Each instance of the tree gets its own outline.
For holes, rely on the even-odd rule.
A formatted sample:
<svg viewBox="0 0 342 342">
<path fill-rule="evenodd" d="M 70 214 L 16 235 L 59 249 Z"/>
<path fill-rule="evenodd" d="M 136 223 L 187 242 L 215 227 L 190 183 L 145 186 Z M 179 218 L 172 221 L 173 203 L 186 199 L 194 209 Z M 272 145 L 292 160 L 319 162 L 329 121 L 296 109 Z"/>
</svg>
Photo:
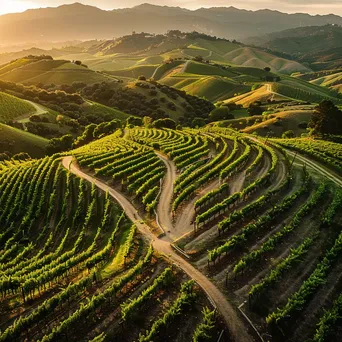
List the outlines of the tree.
<svg viewBox="0 0 342 342">
<path fill-rule="evenodd" d="M 86 127 L 82 135 L 77 138 L 74 143 L 74 147 L 79 147 L 84 145 L 94 140 L 94 130 L 96 129 L 97 125 L 95 124 L 91 124 L 87 126 Z"/>
<path fill-rule="evenodd" d="M 342 118 L 342 111 L 339 110 L 332 101 L 328 100 L 323 100 L 315 109 L 308 126 L 312 129 L 311 134 L 315 135 L 320 134 L 329 134 L 342 135 L 342 126 L 341 122 Z"/>
<path fill-rule="evenodd" d="M 94 138 L 99 138 L 109 134 L 114 133 L 114 132 L 116 129 L 121 127 L 121 122 L 118 120 L 113 120 L 110 122 L 104 122 L 98 125 L 97 126 L 94 130 L 93 134 Z"/>
<path fill-rule="evenodd" d="M 199 62 L 203 62 L 204 58 L 202 56 L 198 55 L 194 57 L 193 60 Z"/>
<path fill-rule="evenodd" d="M 251 103 L 248 109 L 248 112 L 250 116 L 261 115 L 262 115 L 263 111 L 264 111 L 260 104 L 261 103 L 255 102 L 253 103 Z"/>
<path fill-rule="evenodd" d="M 138 80 L 142 81 L 146 81 L 146 77 L 144 75 L 140 75 L 138 78 Z"/>
<path fill-rule="evenodd" d="M 143 121 L 142 118 L 138 117 L 131 116 L 127 118 L 126 121 L 128 125 L 138 126 L 142 126 L 143 125 Z"/>
<path fill-rule="evenodd" d="M 271 71 L 271 68 L 270 67 L 266 67 L 265 66 L 264 71 L 269 72 Z"/>
<path fill-rule="evenodd" d="M 192 121 L 192 127 L 196 128 L 197 127 L 202 127 L 206 125 L 206 121 L 202 118 L 198 117 L 195 117 Z"/>
<path fill-rule="evenodd" d="M 66 135 L 65 135 L 60 138 L 55 138 L 51 139 L 46 147 L 46 152 L 49 156 L 50 155 L 61 152 L 71 149 L 73 143 L 73 139 L 72 135 L 68 134 Z"/>
<path fill-rule="evenodd" d="M 214 110 L 213 109 L 209 115 L 209 117 L 211 121 L 218 121 L 225 120 L 234 119 L 234 115 L 230 113 L 230 111 L 228 107 L 227 106 L 224 106 L 216 108 Z"/>
<path fill-rule="evenodd" d="M 167 118 L 163 119 L 159 119 L 153 122 L 152 125 L 153 127 L 158 128 L 165 128 L 176 129 L 176 122 L 174 120 Z"/>
</svg>

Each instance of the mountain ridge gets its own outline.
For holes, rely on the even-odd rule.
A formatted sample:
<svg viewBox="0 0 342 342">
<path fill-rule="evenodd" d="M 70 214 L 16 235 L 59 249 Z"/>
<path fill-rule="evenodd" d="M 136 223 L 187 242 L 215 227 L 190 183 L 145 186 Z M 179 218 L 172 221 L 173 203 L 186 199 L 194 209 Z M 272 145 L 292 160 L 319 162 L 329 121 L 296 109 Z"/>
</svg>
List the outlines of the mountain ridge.
<svg viewBox="0 0 342 342">
<path fill-rule="evenodd" d="M 4 45 L 10 42 L 21 43 L 28 41 L 37 41 L 48 40 L 53 41 L 74 40 L 105 39 L 127 35 L 133 31 L 142 32 L 162 33 L 168 30 L 177 29 L 188 32 L 194 30 L 224 38 L 242 40 L 257 33 L 258 36 L 272 32 L 300 26 L 334 24 L 342 25 L 342 17 L 335 15 L 311 15 L 303 13 L 289 14 L 266 9 L 254 11 L 238 9 L 234 7 L 222 7 L 202 8 L 191 10 L 179 7 L 173 7 L 153 5 L 146 3 L 130 8 L 107 10 L 103 10 L 94 6 L 84 5 L 78 2 L 73 4 L 47 8 L 33 9 L 20 13 L 7 14 L 0 16 L 0 39 Z"/>
</svg>

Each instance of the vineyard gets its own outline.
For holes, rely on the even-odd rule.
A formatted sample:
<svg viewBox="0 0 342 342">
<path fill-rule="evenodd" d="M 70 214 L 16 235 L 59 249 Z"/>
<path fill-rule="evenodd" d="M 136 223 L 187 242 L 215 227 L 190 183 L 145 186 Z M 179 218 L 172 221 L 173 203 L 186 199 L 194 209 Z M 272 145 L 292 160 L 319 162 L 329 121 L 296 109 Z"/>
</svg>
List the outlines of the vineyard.
<svg viewBox="0 0 342 342">
<path fill-rule="evenodd" d="M 0 122 L 6 122 L 19 117 L 23 115 L 26 115 L 35 113 L 35 109 L 34 106 L 29 103 L 22 100 L 13 96 L 0 92 Z"/>
<path fill-rule="evenodd" d="M 67 153 L 44 158 L 20 161 L 11 160 L 0 163 L 0 315 L 0 341 L 222 341 L 341 341 L 342 242 L 341 227 L 342 192 L 333 179 L 324 177 L 287 153 L 285 148 L 304 153 L 314 161 L 323 162 L 337 172 L 341 163 L 340 144 L 303 139 L 263 140 L 225 128 L 211 126 L 200 129 L 184 128 L 180 130 L 144 128 L 119 129 L 113 134 Z"/>
</svg>

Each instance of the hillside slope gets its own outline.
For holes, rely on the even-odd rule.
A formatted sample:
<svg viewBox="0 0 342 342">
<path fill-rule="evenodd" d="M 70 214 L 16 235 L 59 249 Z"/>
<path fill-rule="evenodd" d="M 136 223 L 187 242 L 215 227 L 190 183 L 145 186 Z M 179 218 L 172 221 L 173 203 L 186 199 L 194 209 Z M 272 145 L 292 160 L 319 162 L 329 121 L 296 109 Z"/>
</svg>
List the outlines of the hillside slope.
<svg viewBox="0 0 342 342">
<path fill-rule="evenodd" d="M 106 67 L 110 67 L 108 63 L 110 58 L 113 64 L 121 64 L 123 60 L 127 60 L 127 64 L 122 69 L 143 67 L 142 65 L 150 66 L 151 70 L 158 63 L 169 60 L 192 59 L 199 56 L 205 60 L 209 60 L 221 63 L 227 63 L 242 66 L 260 68 L 270 67 L 272 71 L 290 74 L 294 72 L 307 72 L 311 70 L 295 61 L 273 55 L 252 47 L 247 47 L 242 44 L 235 41 L 230 41 L 226 39 L 221 39 L 196 32 L 186 33 L 178 31 L 172 31 L 165 34 L 154 35 L 147 33 L 137 33 L 121 37 L 113 40 L 105 41 L 88 49 L 86 52 L 97 56 L 98 59 L 106 59 Z M 92 67 L 95 67 L 93 58 L 89 64 L 86 57 L 84 61 Z M 118 75 L 130 75 L 123 71 L 117 71 Z M 206 75 L 212 75 L 213 70 L 208 69 Z M 231 76 L 221 72 L 218 76 Z M 142 57 L 140 61 L 136 60 L 138 56 Z M 192 71 L 187 70 L 186 72 L 192 73 Z M 103 64 L 101 68 L 106 68 Z"/>
<path fill-rule="evenodd" d="M 54 84 L 58 85 L 63 84 L 70 84 L 74 82 L 83 82 L 89 84 L 108 80 L 109 78 L 82 65 L 78 65 L 66 60 L 54 60 L 49 57 L 40 56 L 42 57 L 36 57 L 24 58 L 11 62 L 0 67 L 0 80 L 17 83 L 32 84 L 44 83 L 42 84 Z"/>
<path fill-rule="evenodd" d="M 48 143 L 48 140 L 30 133 L 8 126 L 4 124 L 0 123 L 0 153 L 7 151 L 11 152 L 12 154 L 16 154 L 22 152 L 26 152 L 32 157 L 37 158 L 42 158 L 45 154 L 45 148 Z"/>
<path fill-rule="evenodd" d="M 253 37 L 246 40 L 248 44 L 262 47 L 270 51 L 279 52 L 291 56 L 300 62 L 305 63 L 315 70 L 328 69 L 336 68 L 341 66 L 342 56 L 342 27 L 335 25 L 313 26 L 304 27 L 300 27 L 273 33 L 259 37 Z"/>
<path fill-rule="evenodd" d="M 20 117 L 24 115 L 29 115 L 35 113 L 36 111 L 35 107 L 29 103 L 18 98 L 7 94 L 0 91 L 0 122 L 4 122 Z"/>
</svg>

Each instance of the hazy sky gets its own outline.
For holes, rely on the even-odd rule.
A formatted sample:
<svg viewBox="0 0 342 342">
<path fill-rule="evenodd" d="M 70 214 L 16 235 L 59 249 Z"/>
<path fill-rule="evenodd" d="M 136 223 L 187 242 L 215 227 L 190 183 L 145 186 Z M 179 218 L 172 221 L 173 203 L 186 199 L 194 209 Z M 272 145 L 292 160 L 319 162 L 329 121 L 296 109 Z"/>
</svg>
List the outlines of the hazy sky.
<svg viewBox="0 0 342 342">
<path fill-rule="evenodd" d="M 277 10 L 290 13 L 299 12 L 306 12 L 312 14 L 327 14 L 332 13 L 342 16 L 342 0 L 247 0 L 243 1 L 234 0 L 230 1 L 222 0 L 152 0 L 148 1 L 142 0 L 83 0 L 79 0 L 79 2 L 99 7 L 105 9 L 110 9 L 126 7 L 131 7 L 139 4 L 145 2 L 161 5 L 178 6 L 194 9 L 201 7 L 228 6 L 234 6 L 238 8 L 242 8 L 254 10 L 266 8 Z M 21 12 L 29 8 L 52 7 L 67 3 L 73 3 L 77 0 L 0 0 L 0 14 L 16 12 Z"/>
</svg>

